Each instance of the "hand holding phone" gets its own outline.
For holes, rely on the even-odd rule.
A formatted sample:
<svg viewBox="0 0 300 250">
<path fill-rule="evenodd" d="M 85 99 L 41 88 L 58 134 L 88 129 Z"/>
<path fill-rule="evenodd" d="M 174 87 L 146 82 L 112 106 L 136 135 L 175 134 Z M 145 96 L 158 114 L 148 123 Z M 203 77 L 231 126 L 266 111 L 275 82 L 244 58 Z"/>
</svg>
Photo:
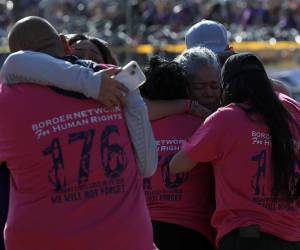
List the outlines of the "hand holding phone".
<svg viewBox="0 0 300 250">
<path fill-rule="evenodd" d="M 114 78 L 122 83 L 131 91 L 136 89 L 143 84 L 146 80 L 146 78 L 143 72 L 137 62 L 133 61 L 130 62 L 122 68 L 122 69 Z"/>
</svg>

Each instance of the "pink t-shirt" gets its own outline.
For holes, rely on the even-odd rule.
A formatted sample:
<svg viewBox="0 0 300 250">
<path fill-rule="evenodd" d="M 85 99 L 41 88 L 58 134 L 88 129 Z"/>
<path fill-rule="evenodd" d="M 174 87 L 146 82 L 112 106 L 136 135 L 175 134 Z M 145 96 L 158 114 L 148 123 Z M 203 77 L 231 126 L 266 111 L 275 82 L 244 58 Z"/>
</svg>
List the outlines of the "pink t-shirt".
<svg viewBox="0 0 300 250">
<path fill-rule="evenodd" d="M 9 212 L 5 233 L 6 250 L 54 250 L 58 249 L 71 250 L 80 250 L 84 249 L 95 250 L 130 250 L 153 249 L 153 242 L 151 220 L 146 204 L 141 179 L 121 109 L 117 106 L 114 110 L 109 110 L 92 100 L 82 100 L 58 94 L 49 88 L 30 84 L 19 84 L 14 86 L 0 85 L 0 114 L 2 118 L 0 125 L 0 159 L 6 161 L 12 176 Z"/>
<path fill-rule="evenodd" d="M 217 243 L 225 234 L 238 227 L 253 224 L 258 224 L 263 232 L 269 233 L 289 241 L 300 241 L 300 229 L 299 225 L 300 217 L 300 199 L 293 203 L 289 204 L 281 198 L 274 202 L 271 197 L 272 178 L 270 161 L 271 151 L 271 144 L 269 131 L 260 118 L 260 122 L 251 121 L 242 109 L 235 104 L 230 104 L 211 115 L 188 141 L 183 145 L 183 149 L 191 159 L 197 162 L 212 161 L 216 184 L 216 210 L 212 218 L 212 224 L 217 230 Z M 258 116 L 251 119 L 259 120 Z"/>
<path fill-rule="evenodd" d="M 211 240 L 213 236 L 213 230 L 210 224 L 211 215 L 215 206 L 214 193 L 214 181 L 211 167 L 207 166 L 196 168 L 188 173 L 181 173 L 174 176 L 170 175 L 169 168 L 169 162 L 175 153 L 179 152 L 182 141 L 192 135 L 195 130 L 199 127 L 203 120 L 199 118 L 188 115 L 182 114 L 169 117 L 152 122 L 152 126 L 157 143 L 159 158 L 158 168 L 155 174 L 150 178 L 144 178 L 144 188 L 152 220 L 177 224 L 195 230 L 199 232 Z"/>
</svg>

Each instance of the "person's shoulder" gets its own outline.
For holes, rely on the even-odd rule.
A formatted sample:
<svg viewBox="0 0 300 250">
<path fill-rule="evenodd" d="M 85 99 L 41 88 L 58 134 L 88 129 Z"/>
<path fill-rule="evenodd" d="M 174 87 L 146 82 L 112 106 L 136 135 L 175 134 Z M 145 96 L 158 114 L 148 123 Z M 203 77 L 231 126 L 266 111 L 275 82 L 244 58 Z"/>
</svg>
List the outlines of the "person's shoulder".
<svg viewBox="0 0 300 250">
<path fill-rule="evenodd" d="M 239 106 L 235 103 L 231 103 L 225 106 L 223 106 L 217 109 L 217 112 L 230 113 L 234 113 L 239 111 Z"/>
<path fill-rule="evenodd" d="M 227 130 L 235 129 L 233 125 L 237 123 L 237 122 L 240 123 L 243 118 L 244 115 L 240 108 L 237 104 L 229 104 L 229 105 L 222 107 L 221 107 L 216 111 L 206 118 L 203 124 L 206 126 L 217 128 L 218 127 Z"/>
<path fill-rule="evenodd" d="M 294 118 L 295 119 L 300 123 L 300 103 L 295 100 L 292 98 L 284 94 L 281 93 L 277 95 L 279 99 L 283 105 Z"/>
<path fill-rule="evenodd" d="M 44 86 L 36 84 L 28 83 L 24 82 L 24 83 L 13 84 L 9 85 L 0 83 L 0 100 L 1 102 L 6 101 L 12 102 L 17 101 L 19 102 L 29 100 L 33 100 L 42 98 L 46 96 L 57 95 L 49 86 Z"/>
<path fill-rule="evenodd" d="M 0 101 L 2 101 L 6 99 L 8 99 L 17 94 L 17 90 L 21 88 L 23 88 L 23 84 L 17 85 L 9 85 L 1 83 L 0 84 Z"/>
<path fill-rule="evenodd" d="M 45 53 L 38 52 L 26 50 L 19 50 L 21 51 L 14 52 L 8 55 L 7 59 L 15 58 L 28 57 L 36 56 L 40 57 L 53 58 L 52 56 Z"/>
<path fill-rule="evenodd" d="M 280 101 L 284 103 L 292 103 L 292 104 L 300 106 L 300 103 L 296 101 L 296 100 L 289 96 L 283 93 L 279 93 L 277 94 Z"/>
<path fill-rule="evenodd" d="M 232 103 L 228 105 L 223 107 L 218 108 L 216 112 L 214 112 L 211 116 L 213 117 L 230 118 L 237 115 L 241 113 L 241 109 L 237 104 L 233 103 Z"/>
<path fill-rule="evenodd" d="M 0 100 L 4 100 L 8 99 L 9 100 L 11 98 L 16 97 L 16 98 L 22 95 L 26 94 L 26 96 L 33 96 L 37 94 L 45 91 L 49 92 L 49 88 L 46 86 L 42 86 L 34 84 L 28 83 L 21 83 L 10 85 L 0 83 Z"/>
<path fill-rule="evenodd" d="M 1 77 L 8 74 L 14 74 L 14 71 L 19 68 L 27 64 L 32 62 L 32 60 L 37 61 L 35 60 L 39 60 L 39 63 L 47 61 L 55 61 L 59 58 L 55 58 L 50 55 L 44 53 L 29 51 L 19 51 L 9 54 L 8 56 L 5 60 L 2 66 L 1 71 Z"/>
<path fill-rule="evenodd" d="M 282 93 L 278 93 L 278 97 L 279 99 L 288 110 L 292 111 L 296 111 L 300 112 L 300 103 L 298 102 L 294 99 Z"/>
<path fill-rule="evenodd" d="M 30 102 L 34 101 L 37 97 L 39 98 L 43 96 L 40 91 L 35 91 L 35 89 L 40 89 L 43 87 L 33 85 L 31 84 L 25 84 L 19 83 L 21 84 L 12 85 L 0 84 L 0 114 L 1 116 L 10 117 L 15 115 L 20 112 L 22 112 L 27 108 L 25 108 L 28 104 Z"/>
</svg>

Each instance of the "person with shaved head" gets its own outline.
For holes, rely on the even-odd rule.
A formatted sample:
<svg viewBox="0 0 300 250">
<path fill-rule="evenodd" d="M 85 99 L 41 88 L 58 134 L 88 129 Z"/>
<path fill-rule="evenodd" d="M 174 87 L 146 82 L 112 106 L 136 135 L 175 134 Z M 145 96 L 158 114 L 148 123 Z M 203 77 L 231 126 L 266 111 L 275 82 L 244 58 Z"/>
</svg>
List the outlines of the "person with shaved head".
<svg viewBox="0 0 300 250">
<path fill-rule="evenodd" d="M 18 53 L 10 55 L 7 60 L 15 62 L 17 60 L 23 63 L 24 60 L 30 59 L 23 67 L 23 71 L 32 71 L 31 64 L 35 65 L 35 61 L 39 61 L 39 57 L 46 58 L 50 58 L 44 55 L 40 55 L 23 51 L 28 51 L 41 52 L 57 58 L 62 58 L 66 56 L 70 53 L 70 49 L 64 35 L 59 35 L 55 28 L 46 20 L 40 17 L 30 16 L 22 19 L 17 22 L 9 33 L 8 38 L 9 47 L 11 52 L 15 52 L 22 51 Z M 87 73 L 89 69 L 83 69 L 75 76 L 80 79 L 75 81 L 74 76 L 72 79 L 71 74 L 66 80 L 61 79 L 59 75 L 55 78 L 59 83 L 63 81 L 75 82 L 74 86 L 72 86 L 72 89 L 77 90 L 76 82 L 81 82 L 87 79 L 94 82 L 96 87 L 94 93 L 98 100 L 109 107 L 113 107 L 123 100 L 123 97 L 129 90 L 121 83 L 111 78 L 111 76 L 119 72 L 119 70 L 114 68 L 99 72 L 95 75 L 91 76 Z M 49 70 L 49 64 L 47 64 L 47 71 L 52 72 L 61 66 L 64 62 L 54 60 L 51 58 Z M 80 64 L 94 68 L 96 65 L 89 63 L 88 65 L 81 61 Z M 61 70 L 67 70 L 74 71 L 72 67 L 68 66 Z M 32 74 L 34 75 L 40 73 L 34 70 Z M 67 58 L 73 62 L 74 62 L 74 58 Z M 4 70 L 7 68 L 4 62 Z M 35 78 L 40 79 L 38 74 Z M 10 72 L 5 72 L 8 76 Z M 44 74 L 43 70 L 39 71 Z"/>
<path fill-rule="evenodd" d="M 8 85 L 0 84 L 0 115 L 6 118 L 0 123 L 0 161 L 6 162 L 11 174 L 11 187 L 9 213 L 5 230 L 5 245 L 7 250 L 29 249 L 34 250 L 44 249 L 49 250 L 57 249 L 74 250 L 84 249 L 127 250 L 153 249 L 153 242 L 151 222 L 141 183 L 141 176 L 150 176 L 155 171 L 156 163 L 150 168 L 138 168 L 139 159 L 135 156 L 128 130 L 124 115 L 130 111 L 125 109 L 131 106 L 142 107 L 136 98 L 130 98 L 130 92 L 125 100 L 125 108 L 112 102 L 110 109 L 77 93 L 51 87 L 40 86 L 26 83 L 35 81 L 34 77 L 23 80 L 23 84 Z M 76 63 L 87 64 L 71 57 L 66 58 L 65 46 L 55 29 L 46 20 L 36 17 L 27 17 L 16 23 L 9 35 L 9 45 L 12 51 L 20 54 L 25 53 L 22 49 L 44 52 L 41 56 L 63 58 L 57 60 L 52 64 L 68 65 L 68 70 L 80 67 L 77 77 L 87 80 L 92 79 L 85 67 L 75 65 L 65 60 L 66 59 Z M 11 80 L 17 82 L 19 75 L 6 75 Z M 114 82 L 106 71 L 104 80 Z M 154 139 L 151 130 L 149 144 Z M 32 62 L 22 62 L 24 67 Z M 35 74 L 40 74 L 38 67 Z M 91 76 L 98 76 L 96 71 Z M 50 75 L 53 70 L 49 67 Z M 140 124 L 146 121 L 139 120 Z M 139 111 L 145 110 L 143 106 Z"/>
<path fill-rule="evenodd" d="M 11 31 L 8 36 L 9 47 L 11 52 L 15 52 L 20 50 L 24 50 L 41 51 L 50 55 L 63 57 L 65 54 L 64 48 L 62 44 L 58 33 L 54 27 L 46 20 L 39 17 L 30 16 L 22 19 L 16 23 Z"/>
</svg>

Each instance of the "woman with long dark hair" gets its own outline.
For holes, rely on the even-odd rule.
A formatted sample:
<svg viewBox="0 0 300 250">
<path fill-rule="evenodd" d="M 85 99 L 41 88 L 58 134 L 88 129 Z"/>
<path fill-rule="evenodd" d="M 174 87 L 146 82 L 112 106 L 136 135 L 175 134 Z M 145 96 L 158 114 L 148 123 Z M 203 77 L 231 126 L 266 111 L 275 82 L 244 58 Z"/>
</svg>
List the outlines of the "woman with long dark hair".
<svg viewBox="0 0 300 250">
<path fill-rule="evenodd" d="M 216 185 L 216 209 L 212 218 L 212 224 L 217 230 L 217 243 L 221 250 L 268 249 L 300 249 L 300 211 L 299 152 L 299 137 L 300 105 L 292 99 L 282 94 L 277 95 L 274 91 L 261 61 L 254 55 L 250 53 L 241 53 L 230 57 L 224 64 L 221 74 L 221 81 L 223 90 L 222 99 L 223 106 L 205 120 L 193 136 L 185 142 L 180 152 L 175 155 L 170 164 L 170 170 L 174 173 L 191 170 L 200 162 L 212 161 Z"/>
<path fill-rule="evenodd" d="M 82 59 L 91 60 L 97 63 L 101 64 L 105 64 L 118 65 L 118 62 L 115 55 L 114 55 L 108 42 L 96 37 L 83 35 L 84 34 L 77 34 L 73 35 L 68 35 L 68 43 L 70 46 L 72 50 L 72 54 L 77 56 Z"/>
</svg>

